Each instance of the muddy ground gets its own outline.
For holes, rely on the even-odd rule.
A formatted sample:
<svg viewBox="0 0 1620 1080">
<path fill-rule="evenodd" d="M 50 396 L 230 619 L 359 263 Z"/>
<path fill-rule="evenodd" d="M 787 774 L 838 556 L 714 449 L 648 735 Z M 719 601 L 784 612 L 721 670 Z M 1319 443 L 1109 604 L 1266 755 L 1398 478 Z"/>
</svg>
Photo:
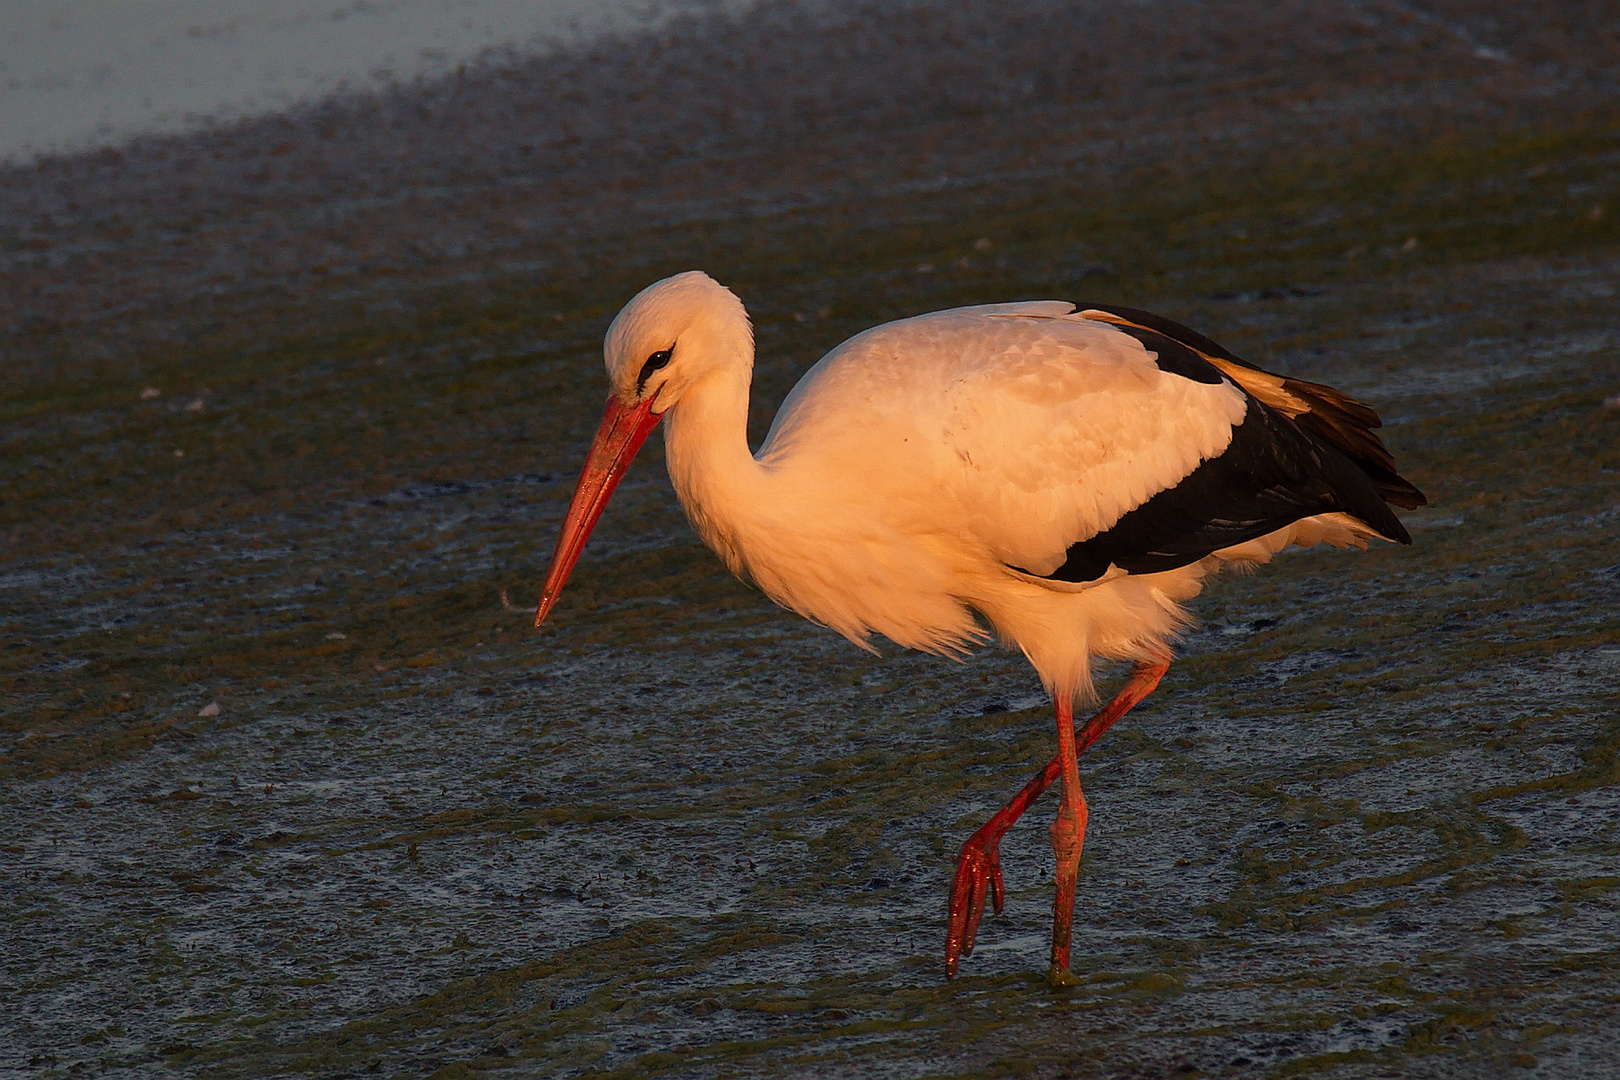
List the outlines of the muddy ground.
<svg viewBox="0 0 1620 1080">
<path fill-rule="evenodd" d="M 1210 96 L 1098 153 L 1085 110 L 1040 114 L 1073 155 L 1030 161 L 1017 98 L 977 118 L 917 116 L 851 190 L 822 180 L 777 199 L 792 166 L 705 202 L 692 177 L 735 173 L 700 156 L 632 213 L 620 187 L 596 200 L 539 184 L 503 203 L 471 182 L 382 205 L 283 187 L 239 217 L 232 145 L 264 138 L 246 128 L 128 149 L 124 161 L 149 201 L 96 193 L 115 161 L 66 158 L 6 174 L 0 718 L 0 1075 L 542 1076 L 1594 1076 L 1620 1067 L 1620 490 L 1620 388 L 1620 115 L 1585 83 L 1483 57 L 1492 24 L 1389 19 L 1407 38 L 1372 40 L 1387 80 L 1314 74 L 1308 110 L 1204 72 Z M 1163 688 L 1081 760 L 1092 813 L 1075 927 L 1076 989 L 1044 982 L 1052 871 L 1043 804 L 1004 844 L 1009 900 L 954 984 L 943 981 L 944 902 L 958 844 L 1051 753 L 1050 715 L 1024 662 L 991 650 L 961 665 L 894 651 L 872 658 L 731 582 L 680 519 L 654 439 L 624 485 L 546 629 L 501 602 L 532 603 L 602 392 L 598 341 L 608 317 L 641 284 L 698 265 L 738 290 L 759 326 L 755 429 L 820 352 L 874 321 L 960 303 L 1047 296 L 1138 303 L 1192 323 L 1261 365 L 1346 388 L 1383 412 L 1386 439 L 1432 506 L 1406 517 L 1414 546 L 1287 554 L 1256 575 L 1213 581 Z M 979 130 L 1009 125 L 993 168 L 940 177 L 930 158 Z M 539 224 L 488 245 L 450 242 L 515 205 Z M 341 249 L 330 265 L 274 261 L 284 250 Z M 212 195 L 185 161 L 227 176 Z M 330 113 L 286 120 L 295 134 L 331 121 Z"/>
</svg>

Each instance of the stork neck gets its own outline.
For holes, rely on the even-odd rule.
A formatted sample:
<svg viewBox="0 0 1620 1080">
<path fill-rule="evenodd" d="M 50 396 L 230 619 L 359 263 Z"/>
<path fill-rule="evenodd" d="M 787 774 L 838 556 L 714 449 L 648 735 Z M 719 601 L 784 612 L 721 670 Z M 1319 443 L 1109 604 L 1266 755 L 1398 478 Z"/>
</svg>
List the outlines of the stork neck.
<svg viewBox="0 0 1620 1080">
<path fill-rule="evenodd" d="M 664 424 L 667 466 L 678 499 L 703 540 L 738 573 L 743 572 L 739 540 L 745 529 L 744 515 L 757 504 L 764 471 L 751 454 L 746 438 L 750 382 L 748 370 L 717 370 L 689 389 L 666 415 Z"/>
</svg>

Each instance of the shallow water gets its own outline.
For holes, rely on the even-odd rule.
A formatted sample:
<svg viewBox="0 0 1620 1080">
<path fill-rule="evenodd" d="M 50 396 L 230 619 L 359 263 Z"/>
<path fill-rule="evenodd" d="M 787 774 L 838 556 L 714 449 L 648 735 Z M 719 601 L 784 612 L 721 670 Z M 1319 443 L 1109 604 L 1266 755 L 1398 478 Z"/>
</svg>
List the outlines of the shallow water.
<svg viewBox="0 0 1620 1080">
<path fill-rule="evenodd" d="M 61 153 L 117 144 L 136 136 L 187 131 L 309 103 L 333 93 L 434 77 L 491 51 L 532 49 L 546 40 L 576 38 L 635 22 L 623 4 L 592 0 L 529 0 L 524 4 L 486 0 L 432 0 L 407 4 L 356 4 L 333 0 L 237 0 L 227 8 L 184 0 L 149 0 L 139 5 L 91 0 L 65 4 L 13 1 L 0 12 L 0 160 L 24 163 L 46 153 Z"/>
<path fill-rule="evenodd" d="M 1204 620 L 1159 692 L 1084 759 L 1091 808 L 1075 949 L 1083 986 L 1060 993 L 1044 986 L 1051 866 L 1041 810 L 1006 841 L 1009 902 L 954 985 L 941 980 L 942 906 L 957 843 L 1050 752 L 1049 718 L 1021 661 L 992 652 L 961 666 L 906 654 L 875 660 L 733 585 L 672 521 L 666 485 L 643 463 L 547 631 L 483 607 L 484 639 L 399 663 L 358 663 L 321 686 L 219 685 L 220 717 L 204 724 L 177 707 L 110 737 L 136 745 L 73 761 L 84 734 L 41 726 L 16 735 L 12 753 L 62 745 L 6 787 L 8 946 L 16 1040 L 36 1066 L 66 1070 L 81 1062 L 226 1075 L 375 1068 L 391 1074 L 541 1064 L 548 1073 L 914 1075 L 1052 1064 L 1236 1074 L 1266 1067 L 1440 1076 L 1544 1059 L 1561 1076 L 1613 1057 L 1606 1022 L 1615 967 L 1620 554 L 1614 532 L 1618 422 L 1596 404 L 1620 378 L 1615 351 L 1584 348 L 1608 315 L 1580 292 L 1616 269 L 1603 261 L 1544 274 L 1492 265 L 1436 289 L 1492 285 L 1559 321 L 1558 339 L 1476 346 L 1459 320 L 1436 319 L 1407 344 L 1408 377 L 1377 401 L 1396 416 L 1388 436 L 1435 504 L 1412 518 L 1414 548 L 1288 554 L 1254 577 L 1219 579 L 1196 607 Z M 199 536 L 173 565 L 207 593 L 96 603 L 133 565 L 89 570 L 29 639 L 92 641 L 129 611 L 137 625 L 205 636 L 223 583 L 272 621 L 312 547 L 340 574 L 356 537 L 387 550 L 442 529 L 431 551 L 469 582 L 500 560 L 476 544 L 480 523 L 512 514 L 540 535 L 567 484 L 521 478 L 395 494 L 277 529 L 277 546 Z M 339 665 L 377 632 L 336 620 L 284 630 L 288 648 Z M 1295 307 L 1299 323 L 1322 327 L 1405 301 L 1383 289 L 1345 287 Z M 1390 341 L 1375 334 L 1336 359 L 1341 385 L 1370 383 Z M 67 674 L 82 644 L 37 667 Z"/>
<path fill-rule="evenodd" d="M 838 207 L 668 229 L 657 236 L 737 285 L 755 313 L 761 346 L 756 427 L 818 351 L 879 318 L 976 299 L 1074 293 L 1075 231 L 1118 271 L 1083 281 L 1201 326 L 1261 364 L 1345 387 L 1381 409 L 1390 446 L 1433 505 L 1408 517 L 1413 547 L 1287 553 L 1256 575 L 1215 580 L 1164 686 L 1081 761 L 1091 810 L 1069 991 L 1044 982 L 1052 871 L 1042 804 L 1005 841 L 1008 901 L 953 984 L 941 978 L 945 898 L 959 843 L 1051 754 L 1050 718 L 1023 661 L 991 650 L 961 665 L 903 653 L 872 658 L 730 581 L 682 523 L 653 445 L 631 473 L 546 629 L 500 603 L 531 603 L 601 394 L 597 338 L 631 274 L 612 235 L 577 256 L 611 274 L 537 293 L 477 261 L 425 272 L 408 304 L 384 270 L 339 299 L 198 300 L 18 331 L 4 437 L 8 544 L 0 563 L 4 891 L 2 1071 L 18 1074 L 768 1076 L 1076 1075 L 1587 1076 L 1615 1070 L 1620 761 L 1620 413 L 1600 404 L 1620 387 L 1613 307 L 1620 237 L 1589 205 L 1620 206 L 1602 128 L 1466 151 L 1395 146 L 1387 171 L 1310 189 L 1342 209 L 1336 220 L 1303 213 L 1293 174 L 1165 180 L 1121 221 L 1019 177 Z M 1426 238 L 1414 252 L 1349 244 L 1343 220 Z M 1442 178 L 1406 202 L 1377 184 L 1426 170 Z M 1117 255 L 1143 234 L 1164 241 L 1136 267 Z M 1501 205 L 1546 209 L 1493 234 Z"/>
</svg>

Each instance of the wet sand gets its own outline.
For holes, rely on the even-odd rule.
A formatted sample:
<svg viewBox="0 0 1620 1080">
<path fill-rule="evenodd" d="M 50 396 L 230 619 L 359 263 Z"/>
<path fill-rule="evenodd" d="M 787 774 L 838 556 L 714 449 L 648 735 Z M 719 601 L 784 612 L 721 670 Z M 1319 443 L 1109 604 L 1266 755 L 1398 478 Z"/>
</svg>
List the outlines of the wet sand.
<svg viewBox="0 0 1620 1080">
<path fill-rule="evenodd" d="M 666 160 L 658 181 L 573 191 L 564 173 L 426 184 L 442 146 L 380 174 L 360 139 L 319 148 L 329 115 L 5 173 L 4 553 L 0 553 L 0 852 L 3 1071 L 21 1075 L 969 1076 L 1591 1076 L 1615 1069 L 1620 831 L 1620 412 L 1602 404 L 1620 389 L 1620 120 L 1564 59 L 1481 59 L 1492 23 L 1391 22 L 1378 78 L 1288 67 L 1262 92 L 1207 76 L 1198 102 L 1114 117 L 1110 152 L 1085 101 L 1053 100 L 1039 139 L 1017 99 L 966 117 L 923 103 L 886 149 L 810 170 L 781 147 L 744 168 L 725 149 Z M 1051 751 L 1050 717 L 1025 663 L 995 650 L 960 665 L 894 651 L 871 658 L 732 582 L 681 521 L 655 439 L 633 470 L 546 629 L 501 606 L 532 601 L 603 391 L 598 344 L 607 318 L 642 283 L 697 264 L 737 289 L 757 319 L 756 435 L 794 379 L 828 347 L 875 321 L 953 304 L 1043 296 L 1138 303 L 1191 323 L 1263 366 L 1340 386 L 1381 410 L 1388 444 L 1433 505 L 1408 517 L 1412 548 L 1288 553 L 1256 575 L 1215 580 L 1163 688 L 1081 760 L 1092 812 L 1076 922 L 1074 990 L 1044 983 L 1051 868 L 1043 805 L 1007 838 L 1008 903 L 954 984 L 941 977 L 945 897 L 958 845 Z M 871 144 L 856 109 L 825 121 L 818 146 Z M 244 180 L 307 151 L 333 171 Z M 976 168 L 939 175 L 938 155 L 979 146 Z M 1309 81 L 1313 109 L 1275 107 Z M 1173 105 L 1185 85 L 1147 79 Z"/>
</svg>

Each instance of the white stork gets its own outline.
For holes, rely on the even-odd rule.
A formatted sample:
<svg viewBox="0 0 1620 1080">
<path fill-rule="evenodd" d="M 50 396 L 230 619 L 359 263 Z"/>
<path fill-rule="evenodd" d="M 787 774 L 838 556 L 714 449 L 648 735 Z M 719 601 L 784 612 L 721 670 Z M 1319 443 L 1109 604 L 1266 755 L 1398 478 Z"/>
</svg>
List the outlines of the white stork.
<svg viewBox="0 0 1620 1080">
<path fill-rule="evenodd" d="M 606 502 L 647 435 L 664 418 L 668 469 L 680 503 L 703 541 L 739 576 L 779 603 L 869 649 L 873 633 L 910 648 L 957 657 L 994 634 L 1029 658 L 1056 706 L 1058 755 L 964 844 L 951 896 L 946 958 L 948 978 L 971 949 L 987 895 L 1002 909 L 999 839 L 1046 787 L 1061 777 L 1062 802 L 1050 832 L 1058 866 L 1050 977 L 1067 982 L 1076 875 L 1087 821 L 1076 756 L 1157 686 L 1172 657 L 1170 643 L 1190 621 L 1183 606 L 1222 565 L 1259 565 L 1290 544 L 1364 548 L 1371 538 L 1411 543 L 1388 503 L 1411 509 L 1426 502 L 1370 430 L 1381 422 L 1370 408 L 1329 387 L 1266 373 L 1175 322 L 1129 308 L 1040 301 L 957 308 L 879 325 L 848 340 L 821 359 L 790 392 L 757 454 L 745 440 L 754 349 L 750 319 L 736 295 L 696 270 L 661 280 L 636 295 L 613 320 L 603 343 L 610 393 L 543 587 L 535 625 L 550 612 Z M 1133 661 L 1134 673 L 1109 704 L 1076 732 L 1072 705 L 1095 700 L 1092 657 Z"/>
</svg>

